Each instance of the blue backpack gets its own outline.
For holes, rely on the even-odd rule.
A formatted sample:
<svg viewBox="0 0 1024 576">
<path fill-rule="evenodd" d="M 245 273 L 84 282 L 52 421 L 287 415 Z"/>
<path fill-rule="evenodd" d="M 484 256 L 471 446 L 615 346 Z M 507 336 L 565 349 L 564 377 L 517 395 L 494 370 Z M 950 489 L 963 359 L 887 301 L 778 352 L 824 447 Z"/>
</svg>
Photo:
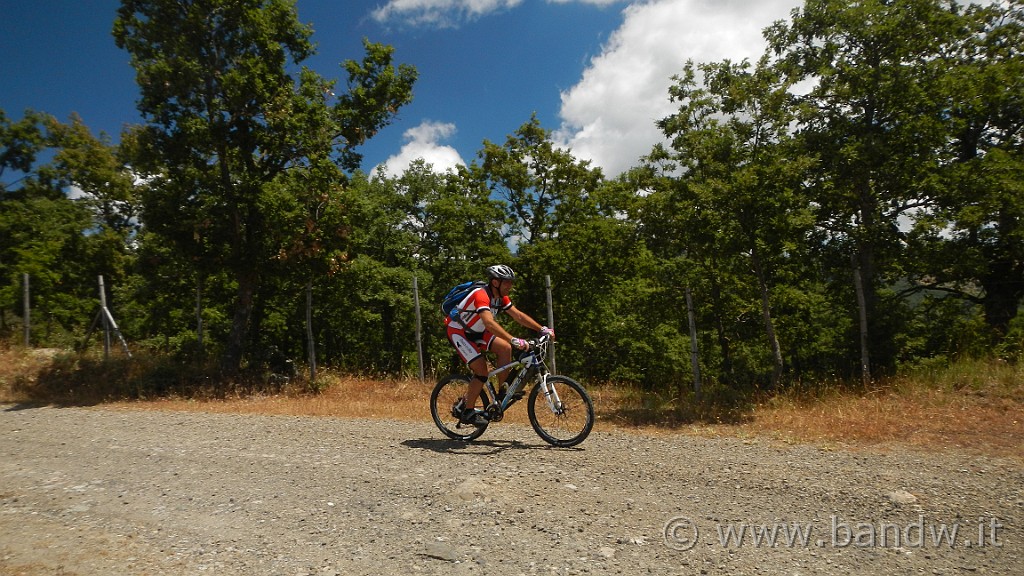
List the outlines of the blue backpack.
<svg viewBox="0 0 1024 576">
<path fill-rule="evenodd" d="M 455 320 L 458 315 L 457 305 L 464 300 L 469 293 L 478 288 L 486 286 L 486 283 L 479 281 L 467 281 L 452 288 L 444 297 L 441 304 L 441 312 L 445 315 Z"/>
</svg>

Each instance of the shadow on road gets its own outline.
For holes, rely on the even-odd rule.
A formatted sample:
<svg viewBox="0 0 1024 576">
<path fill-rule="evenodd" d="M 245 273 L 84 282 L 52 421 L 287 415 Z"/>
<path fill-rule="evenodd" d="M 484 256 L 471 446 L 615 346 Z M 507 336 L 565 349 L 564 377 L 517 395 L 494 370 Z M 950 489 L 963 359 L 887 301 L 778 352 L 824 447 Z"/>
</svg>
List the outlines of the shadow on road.
<svg viewBox="0 0 1024 576">
<path fill-rule="evenodd" d="M 484 455 L 497 454 L 511 450 L 580 450 L 580 448 L 557 448 L 541 442 L 535 443 L 528 443 L 517 440 L 484 440 L 462 441 L 444 438 L 421 438 L 402 441 L 402 445 L 411 448 L 428 450 L 439 453 L 456 453 L 478 455 Z"/>
</svg>

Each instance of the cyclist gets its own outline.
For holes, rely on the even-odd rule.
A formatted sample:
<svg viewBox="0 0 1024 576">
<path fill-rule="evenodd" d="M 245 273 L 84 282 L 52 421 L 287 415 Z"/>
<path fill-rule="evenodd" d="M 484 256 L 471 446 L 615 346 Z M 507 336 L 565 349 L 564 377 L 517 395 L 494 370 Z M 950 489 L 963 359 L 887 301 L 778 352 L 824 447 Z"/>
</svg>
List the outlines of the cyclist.
<svg viewBox="0 0 1024 576">
<path fill-rule="evenodd" d="M 487 378 L 488 367 L 484 352 L 495 353 L 497 365 L 501 366 L 511 362 L 512 350 L 528 350 L 529 344 L 524 340 L 511 336 L 496 320 L 496 316 L 503 311 L 525 328 L 555 337 L 554 332 L 515 307 L 509 297 L 516 273 L 507 265 L 492 265 L 487 268 L 487 284 L 469 293 L 456 307 L 458 314 L 454 320 L 450 315 L 445 319 L 448 339 L 460 357 L 469 367 L 474 374 L 465 396 L 456 402 L 451 412 L 465 424 L 483 425 L 487 423 L 485 412 L 474 407 Z M 499 381 L 504 382 L 508 371 L 499 374 Z"/>
</svg>

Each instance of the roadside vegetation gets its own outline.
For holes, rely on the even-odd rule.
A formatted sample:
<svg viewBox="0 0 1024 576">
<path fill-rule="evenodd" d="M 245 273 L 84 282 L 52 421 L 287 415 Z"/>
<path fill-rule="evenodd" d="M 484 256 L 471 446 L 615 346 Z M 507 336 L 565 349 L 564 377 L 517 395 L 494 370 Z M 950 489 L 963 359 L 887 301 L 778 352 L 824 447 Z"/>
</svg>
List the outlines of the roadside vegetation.
<svg viewBox="0 0 1024 576">
<path fill-rule="evenodd" d="M 1003 457 L 1024 458 L 1024 365 L 997 360 L 966 360 L 920 366 L 867 387 L 840 382 L 822 383 L 769 393 L 730 394 L 720 390 L 709 390 L 698 400 L 691 395 L 665 395 L 619 383 L 588 383 L 598 412 L 598 431 L 623 430 L 646 434 L 680 433 L 740 437 L 746 440 L 817 444 L 825 448 L 882 449 L 890 445 L 907 445 L 927 450 L 957 449 Z M 301 374 L 291 379 L 264 375 L 236 379 L 229 383 L 207 376 L 203 366 L 185 365 L 159 355 L 116 356 L 105 362 L 98 351 L 78 353 L 0 344 L 0 403 L 27 405 L 88 406 L 99 405 L 128 409 L 429 421 L 428 399 L 433 381 L 420 382 L 417 378 L 358 377 L 330 372 L 321 373 L 314 384 Z M 525 423 L 525 410 L 513 410 L 506 421 Z"/>
</svg>

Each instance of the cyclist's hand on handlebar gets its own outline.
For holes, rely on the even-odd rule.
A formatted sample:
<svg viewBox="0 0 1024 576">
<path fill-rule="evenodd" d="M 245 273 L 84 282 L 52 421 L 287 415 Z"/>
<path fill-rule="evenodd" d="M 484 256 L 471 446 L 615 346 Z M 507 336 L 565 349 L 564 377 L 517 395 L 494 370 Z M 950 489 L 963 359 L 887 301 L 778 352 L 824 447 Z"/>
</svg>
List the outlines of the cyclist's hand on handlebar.
<svg viewBox="0 0 1024 576">
<path fill-rule="evenodd" d="M 543 325 L 539 333 L 541 337 L 548 336 L 551 340 L 555 340 L 555 333 L 553 329 Z"/>
<path fill-rule="evenodd" d="M 512 347 L 518 350 L 524 351 L 529 349 L 530 346 L 528 341 L 518 338 L 512 338 L 511 343 Z"/>
</svg>

